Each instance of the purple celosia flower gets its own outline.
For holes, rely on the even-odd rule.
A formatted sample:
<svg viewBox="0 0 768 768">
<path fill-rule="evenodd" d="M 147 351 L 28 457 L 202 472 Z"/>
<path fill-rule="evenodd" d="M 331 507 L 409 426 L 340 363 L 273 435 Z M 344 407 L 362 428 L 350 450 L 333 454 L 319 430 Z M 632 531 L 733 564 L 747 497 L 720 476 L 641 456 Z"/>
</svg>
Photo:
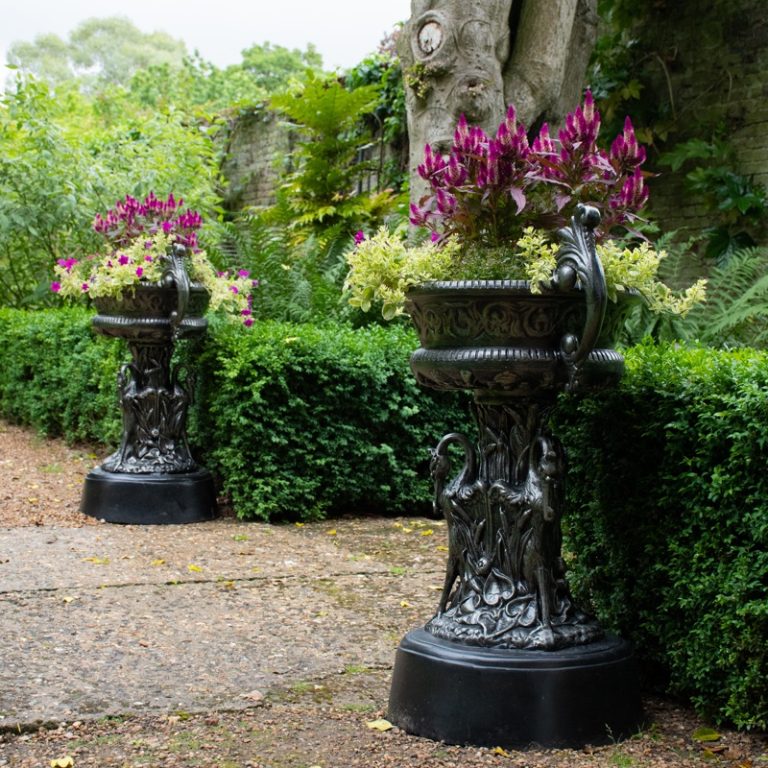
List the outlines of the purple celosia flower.
<svg viewBox="0 0 768 768">
<path fill-rule="evenodd" d="M 143 269 L 142 267 L 137 267 L 135 271 L 137 277 L 141 278 L 143 275 L 144 270 Z"/>
<path fill-rule="evenodd" d="M 123 266 L 127 265 L 130 261 L 129 257 L 125 254 L 121 254 L 118 259 L 118 263 L 122 266 Z"/>
<path fill-rule="evenodd" d="M 52 282 L 50 286 L 50 290 L 55 293 L 58 293 L 61 289 L 61 285 L 59 282 L 55 281 L 53 282 Z"/>
<path fill-rule="evenodd" d="M 60 259 L 57 261 L 58 265 L 65 269 L 66 269 L 67 273 L 70 273 L 72 269 L 78 262 L 78 260 L 72 257 L 64 259 Z"/>
<path fill-rule="evenodd" d="M 604 215 L 600 236 L 610 233 L 611 228 L 631 220 L 647 199 L 647 188 L 639 169 L 645 159 L 645 150 L 639 146 L 630 120 L 607 152 L 597 145 L 601 119 L 592 94 L 587 92 L 581 105 L 567 116 L 557 138 L 552 137 L 546 123 L 529 144 L 527 128 L 518 120 L 514 107 L 510 107 L 492 139 L 478 126 L 471 126 L 463 115 L 459 119 L 448 155 L 443 156 L 433 147 L 427 146 L 418 173 L 428 183 L 430 194 L 410 207 L 410 223 L 431 229 L 433 242 L 440 242 L 448 235 L 457 235 L 460 240 L 496 245 L 518 239 L 526 226 L 554 226 L 566 224 L 576 203 L 585 202 L 602 207 Z"/>
<path fill-rule="evenodd" d="M 356 246 L 363 242 L 366 238 L 365 234 L 362 230 L 358 230 L 354 236 L 354 241 Z"/>
</svg>

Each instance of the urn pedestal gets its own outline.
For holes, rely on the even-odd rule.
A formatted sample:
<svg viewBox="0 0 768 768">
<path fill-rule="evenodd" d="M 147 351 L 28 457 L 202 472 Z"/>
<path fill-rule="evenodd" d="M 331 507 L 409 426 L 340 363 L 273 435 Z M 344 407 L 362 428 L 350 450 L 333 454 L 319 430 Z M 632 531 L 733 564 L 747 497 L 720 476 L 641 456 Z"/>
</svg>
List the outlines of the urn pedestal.
<svg viewBox="0 0 768 768">
<path fill-rule="evenodd" d="M 196 463 L 191 455 L 186 434 L 187 411 L 192 397 L 191 375 L 174 365 L 172 358 L 176 340 L 202 335 L 208 326 L 205 317 L 209 296 L 204 286 L 189 282 L 184 266 L 184 250 L 177 246 L 168 256 L 168 265 L 163 282 L 155 284 L 140 284 L 120 298 L 94 298 L 98 313 L 93 320 L 95 330 L 103 335 L 125 339 L 131 352 L 131 361 L 123 365 L 118 374 L 118 389 L 123 425 L 119 449 L 86 476 L 80 510 L 87 515 L 113 523 L 134 524 L 170 524 L 196 522 L 214 518 L 217 514 L 215 485 L 211 474 Z"/>
<path fill-rule="evenodd" d="M 634 655 L 626 641 L 606 635 L 598 621 L 575 603 L 568 588 L 560 524 L 565 508 L 566 453 L 548 427 L 548 417 L 560 391 L 582 391 L 618 382 L 624 361 L 601 337 L 606 305 L 605 283 L 591 233 L 600 217 L 594 209 L 581 207 L 570 228 L 559 233 L 563 242 L 552 282 L 536 294 L 525 281 L 468 281 L 425 284 L 409 292 L 407 309 L 419 333 L 421 347 L 412 355 L 411 366 L 420 384 L 438 389 L 471 390 L 478 432 L 475 440 L 459 433 L 447 433 L 431 453 L 435 511 L 446 518 L 448 534 L 446 574 L 436 614 L 425 626 L 406 635 L 397 652 L 389 702 L 388 719 L 409 732 L 451 743 L 524 748 L 534 744 L 545 747 L 576 747 L 607 742 L 636 733 L 643 720 Z"/>
</svg>

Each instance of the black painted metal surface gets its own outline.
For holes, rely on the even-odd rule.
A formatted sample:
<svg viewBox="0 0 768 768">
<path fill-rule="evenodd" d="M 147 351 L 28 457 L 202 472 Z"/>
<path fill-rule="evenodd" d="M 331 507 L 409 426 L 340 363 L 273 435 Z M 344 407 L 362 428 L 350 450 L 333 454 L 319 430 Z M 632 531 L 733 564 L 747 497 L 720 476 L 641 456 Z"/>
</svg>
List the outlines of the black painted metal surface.
<svg viewBox="0 0 768 768">
<path fill-rule="evenodd" d="M 122 366 L 118 375 L 118 389 L 123 425 L 120 447 L 87 477 L 80 509 L 87 515 L 115 523 L 183 523 L 209 519 L 215 515 L 215 496 L 211 474 L 200 468 L 192 456 L 187 440 L 186 422 L 193 389 L 191 375 L 174 364 L 172 355 L 178 338 L 200 336 L 208 327 L 204 315 L 210 296 L 204 287 L 190 282 L 185 269 L 186 248 L 175 245 L 167 255 L 167 266 L 162 283 L 140 284 L 122 296 L 93 299 L 98 311 L 93 321 L 94 328 L 103 335 L 125 339 L 131 352 L 131 361 Z"/>
<path fill-rule="evenodd" d="M 473 391 L 477 438 L 448 433 L 431 453 L 435 512 L 446 518 L 448 534 L 446 574 L 436 613 L 422 629 L 405 637 L 396 658 L 390 702 L 390 720 L 410 732 L 455 743 L 521 746 L 581 746 L 627 735 L 640 726 L 642 715 L 631 653 L 622 641 L 607 639 L 597 619 L 578 607 L 570 595 L 562 551 L 561 521 L 565 512 L 566 455 L 561 442 L 550 432 L 547 419 L 560 391 L 582 391 L 619 382 L 624 360 L 601 334 L 606 308 L 605 280 L 595 249 L 593 230 L 600 220 L 596 210 L 581 206 L 569 229 L 560 232 L 562 244 L 552 280 L 537 293 L 521 281 L 464 281 L 426 284 L 408 293 L 407 308 L 420 336 L 421 348 L 412 355 L 411 366 L 420 383 L 434 388 Z"/>
<path fill-rule="evenodd" d="M 632 650 L 626 642 L 613 637 L 557 651 L 514 650 L 491 648 L 469 648 L 461 644 L 437 638 L 423 630 L 414 630 L 403 639 L 397 652 L 387 718 L 407 731 L 429 738 L 455 744 L 522 749 L 538 746 L 548 748 L 579 748 L 589 744 L 598 745 L 629 737 L 642 727 L 644 717 L 637 691 L 637 670 Z"/>
</svg>

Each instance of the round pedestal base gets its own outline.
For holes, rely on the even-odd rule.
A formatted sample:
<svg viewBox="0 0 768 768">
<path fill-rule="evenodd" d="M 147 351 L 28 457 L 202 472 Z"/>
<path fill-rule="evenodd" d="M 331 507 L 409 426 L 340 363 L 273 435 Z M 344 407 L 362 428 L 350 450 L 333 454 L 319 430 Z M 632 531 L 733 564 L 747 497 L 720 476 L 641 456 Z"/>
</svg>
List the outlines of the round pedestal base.
<svg viewBox="0 0 768 768">
<path fill-rule="evenodd" d="M 454 744 L 522 749 L 534 746 L 552 748 L 572 748 L 609 743 L 636 733 L 644 723 L 635 662 L 629 644 L 615 637 L 588 644 L 555 651 L 513 650 L 474 647 L 439 639 L 420 629 L 406 635 L 397 651 L 389 703 L 388 719 L 409 733 Z"/>
<path fill-rule="evenodd" d="M 154 473 L 148 474 L 135 474 L 111 473 L 97 467 L 86 476 L 81 502 L 81 510 L 84 514 L 113 523 L 142 525 L 191 523 L 214 519 L 217 515 L 216 496 L 213 478 L 207 470 L 201 469 L 191 473 L 175 474 Z"/>
</svg>

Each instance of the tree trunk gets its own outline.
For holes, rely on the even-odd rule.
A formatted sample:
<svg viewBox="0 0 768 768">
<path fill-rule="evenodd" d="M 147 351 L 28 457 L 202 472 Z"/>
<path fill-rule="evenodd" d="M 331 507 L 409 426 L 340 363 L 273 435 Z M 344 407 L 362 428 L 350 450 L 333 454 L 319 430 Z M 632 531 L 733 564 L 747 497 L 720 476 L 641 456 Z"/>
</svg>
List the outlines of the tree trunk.
<svg viewBox="0 0 768 768">
<path fill-rule="evenodd" d="M 399 45 L 405 80 L 410 150 L 411 200 L 416 203 L 427 191 L 416 171 L 427 143 L 447 152 L 460 115 L 464 114 L 470 124 L 480 125 L 487 133 L 494 133 L 509 104 L 514 104 L 522 122 L 534 129 L 546 120 L 556 125 L 580 100 L 586 67 L 596 36 L 596 0 L 437 0 L 412 0 L 412 16 L 405 26 Z"/>
</svg>

